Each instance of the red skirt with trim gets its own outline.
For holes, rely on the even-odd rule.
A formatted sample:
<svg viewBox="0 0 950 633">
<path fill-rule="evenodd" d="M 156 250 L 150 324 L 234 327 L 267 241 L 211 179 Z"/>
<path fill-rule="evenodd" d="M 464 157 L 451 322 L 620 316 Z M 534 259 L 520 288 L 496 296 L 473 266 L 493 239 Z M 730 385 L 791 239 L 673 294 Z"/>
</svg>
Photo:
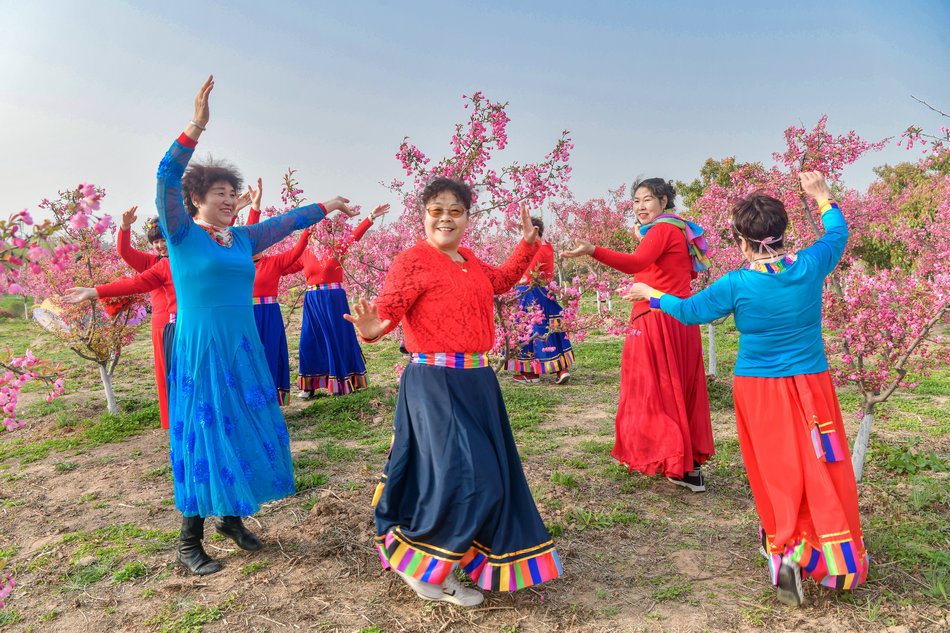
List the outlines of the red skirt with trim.
<svg viewBox="0 0 950 633">
<path fill-rule="evenodd" d="M 163 339 L 164 327 L 169 321 L 169 313 L 165 311 L 157 311 L 153 309 L 151 317 L 151 332 L 153 349 L 154 371 L 160 407 L 161 429 L 169 429 L 167 389 L 167 376 L 164 355 Z"/>
<path fill-rule="evenodd" d="M 868 561 L 859 516 L 856 484 L 837 397 L 829 372 L 776 378 L 735 376 L 734 395 L 739 442 L 763 532 L 763 543 L 769 555 L 773 584 L 777 583 L 777 571 L 781 556 L 787 554 L 802 566 L 804 574 L 829 587 L 851 589 L 866 580 Z"/>
<path fill-rule="evenodd" d="M 616 437 L 612 456 L 630 469 L 649 475 L 659 473 L 677 478 L 694 469 L 694 463 L 702 464 L 715 453 L 714 447 L 699 325 L 687 326 L 661 312 L 650 312 L 632 323 L 637 332 L 627 335 L 622 355 L 620 396 L 615 425 Z"/>
</svg>

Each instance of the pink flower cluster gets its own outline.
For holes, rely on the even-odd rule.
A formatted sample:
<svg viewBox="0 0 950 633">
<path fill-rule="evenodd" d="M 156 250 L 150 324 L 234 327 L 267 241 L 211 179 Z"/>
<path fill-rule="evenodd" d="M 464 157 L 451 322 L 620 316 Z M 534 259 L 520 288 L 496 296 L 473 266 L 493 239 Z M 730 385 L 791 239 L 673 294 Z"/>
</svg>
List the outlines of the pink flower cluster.
<svg viewBox="0 0 950 633">
<path fill-rule="evenodd" d="M 9 430 L 24 426 L 16 417 L 16 408 L 20 393 L 24 385 L 32 380 L 37 380 L 48 383 L 50 389 L 46 400 L 50 401 L 64 393 L 64 389 L 62 376 L 56 371 L 60 367 L 52 368 L 44 361 L 38 359 L 28 350 L 21 356 L 15 356 L 7 349 L 6 358 L 0 361 L 0 368 L 6 369 L 0 377 L 0 412 L 2 412 L 2 424 Z"/>
</svg>

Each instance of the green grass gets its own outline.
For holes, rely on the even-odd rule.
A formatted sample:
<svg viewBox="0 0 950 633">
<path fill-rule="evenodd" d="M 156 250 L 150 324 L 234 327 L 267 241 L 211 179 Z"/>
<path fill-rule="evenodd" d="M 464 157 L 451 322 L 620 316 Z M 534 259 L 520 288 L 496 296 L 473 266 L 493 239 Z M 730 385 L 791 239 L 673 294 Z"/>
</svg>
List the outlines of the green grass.
<svg viewBox="0 0 950 633">
<path fill-rule="evenodd" d="M 145 576 L 149 573 L 149 569 L 144 563 L 137 561 L 129 563 L 113 574 L 113 582 L 118 583 L 125 582 Z"/>
<path fill-rule="evenodd" d="M 157 627 L 161 633 L 199 633 L 203 625 L 212 623 L 222 618 L 225 612 L 236 608 L 235 599 L 232 595 L 227 601 L 212 607 L 197 605 L 190 608 L 179 615 L 178 611 L 186 605 L 167 605 L 160 614 L 145 621 L 146 625 Z"/>
</svg>

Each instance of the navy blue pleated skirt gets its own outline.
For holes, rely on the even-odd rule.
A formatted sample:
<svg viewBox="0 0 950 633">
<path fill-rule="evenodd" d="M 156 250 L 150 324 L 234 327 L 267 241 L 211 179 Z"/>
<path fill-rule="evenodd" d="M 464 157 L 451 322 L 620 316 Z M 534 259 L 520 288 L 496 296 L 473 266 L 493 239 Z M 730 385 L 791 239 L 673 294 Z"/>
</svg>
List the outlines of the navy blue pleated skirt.
<svg viewBox="0 0 950 633">
<path fill-rule="evenodd" d="M 265 357 L 277 390 L 278 403 L 282 405 L 286 404 L 289 393 L 290 384 L 289 371 L 289 356 L 287 339 L 279 303 L 254 304 L 254 314 L 257 327 L 263 347 Z"/>
<path fill-rule="evenodd" d="M 394 424 L 394 442 L 384 472 L 375 512 L 376 541 L 384 566 L 395 568 L 425 582 L 440 584 L 455 565 L 460 565 L 480 587 L 493 590 L 515 590 L 557 577 L 562 572 L 557 552 L 537 510 L 524 474 L 496 376 L 492 368 L 461 369 L 410 363 L 402 375 Z"/>
<path fill-rule="evenodd" d="M 349 312 L 346 292 L 341 288 L 326 289 L 311 289 L 306 292 L 299 348 L 299 370 L 298 387 L 305 392 L 326 388 L 332 394 L 349 393 L 367 386 L 365 361 L 352 324 L 342 317 Z"/>
</svg>

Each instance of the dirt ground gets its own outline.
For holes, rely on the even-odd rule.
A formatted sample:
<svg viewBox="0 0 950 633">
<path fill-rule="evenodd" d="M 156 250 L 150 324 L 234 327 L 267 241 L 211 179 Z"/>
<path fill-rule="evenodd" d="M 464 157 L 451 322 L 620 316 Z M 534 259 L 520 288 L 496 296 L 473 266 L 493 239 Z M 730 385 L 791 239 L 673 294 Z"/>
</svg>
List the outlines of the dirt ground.
<svg viewBox="0 0 950 633">
<path fill-rule="evenodd" d="M 670 631 L 807 631 L 835 633 L 850 631 L 950 631 L 950 622 L 937 601 L 893 598 L 897 569 L 877 567 L 874 581 L 845 598 L 808 582 L 804 609 L 791 609 L 776 603 L 763 562 L 756 553 L 754 507 L 742 475 L 731 418 L 717 415 L 714 430 L 722 446 L 719 464 L 709 469 L 710 491 L 696 495 L 660 479 L 620 473 L 596 447 L 611 445 L 613 412 L 610 397 L 590 402 L 580 396 L 597 385 L 580 370 L 573 384 L 579 399 L 568 398 L 538 424 L 536 438 L 557 437 L 556 445 L 537 444 L 523 455 L 525 470 L 546 524 L 564 528 L 555 538 L 564 569 L 562 578 L 514 593 L 488 593 L 484 605 L 471 609 L 419 600 L 395 575 L 382 570 L 373 542 L 372 493 L 386 453 L 355 440 L 341 443 L 359 450 L 322 468 L 329 481 L 271 505 L 247 523 L 266 542 L 263 550 L 249 554 L 218 538 L 206 538 L 206 549 L 225 564 L 224 571 L 204 578 L 189 575 L 173 562 L 180 516 L 170 501 L 166 431 L 154 428 L 125 440 L 81 450 L 55 452 L 33 462 L 9 459 L 1 472 L 0 546 L 15 549 L 4 571 L 15 570 L 17 585 L 0 613 L 18 612 L 19 618 L 0 619 L 0 630 L 84 632 L 159 631 L 364 631 L 444 633 L 454 631 L 541 632 Z M 54 413 L 36 417 L 7 441 L 67 437 L 73 430 L 56 426 Z M 67 397 L 69 415 L 92 418 L 101 413 L 94 384 Z M 390 419 L 373 413 L 364 420 L 377 438 L 387 436 Z M 319 447 L 319 440 L 292 433 L 294 457 Z M 131 580 L 115 581 L 115 570 L 135 561 L 147 570 Z M 90 583 L 84 574 L 103 561 L 112 561 L 105 577 Z M 878 491 L 862 486 L 862 512 L 876 504 Z M 551 484 L 556 471 L 577 475 L 574 487 Z M 287 408 L 288 420 L 310 404 L 295 400 Z M 148 385 L 147 366 L 129 391 Z M 392 387 L 378 392 L 376 404 L 392 397 Z M 577 455 L 589 455 L 590 466 L 573 461 Z"/>
</svg>

